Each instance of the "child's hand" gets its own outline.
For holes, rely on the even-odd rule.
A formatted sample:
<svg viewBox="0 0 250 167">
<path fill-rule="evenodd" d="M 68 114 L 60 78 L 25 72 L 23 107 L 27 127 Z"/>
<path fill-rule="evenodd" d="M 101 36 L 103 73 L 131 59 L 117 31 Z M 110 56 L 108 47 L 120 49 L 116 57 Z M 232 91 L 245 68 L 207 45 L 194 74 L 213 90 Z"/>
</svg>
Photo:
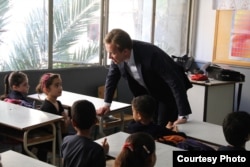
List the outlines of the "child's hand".
<svg viewBox="0 0 250 167">
<path fill-rule="evenodd" d="M 109 145 L 107 141 L 107 139 L 106 137 L 102 143 L 102 146 L 104 150 L 104 152 L 106 155 L 109 151 Z"/>
<path fill-rule="evenodd" d="M 67 113 L 66 112 L 62 112 L 62 114 L 64 121 L 65 125 L 68 126 L 71 124 L 71 120 Z"/>
<path fill-rule="evenodd" d="M 179 132 L 177 125 L 173 126 L 173 127 L 172 131 Z"/>
</svg>

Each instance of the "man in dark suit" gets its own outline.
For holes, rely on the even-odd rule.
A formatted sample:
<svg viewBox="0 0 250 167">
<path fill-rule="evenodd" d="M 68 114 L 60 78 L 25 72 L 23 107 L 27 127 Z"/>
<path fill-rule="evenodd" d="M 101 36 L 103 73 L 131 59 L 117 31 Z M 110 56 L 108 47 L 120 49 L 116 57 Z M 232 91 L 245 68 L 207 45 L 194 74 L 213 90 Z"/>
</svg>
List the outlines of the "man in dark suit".
<svg viewBox="0 0 250 167">
<path fill-rule="evenodd" d="M 104 99 L 105 105 L 96 112 L 100 115 L 105 114 L 109 111 L 114 92 L 121 77 L 124 77 L 127 81 L 131 91 L 135 97 L 144 94 L 148 94 L 154 97 L 158 102 L 158 111 L 156 120 L 159 125 L 165 126 L 169 123 L 170 127 L 174 123 L 184 123 L 187 115 L 191 114 L 191 110 L 186 93 L 188 89 L 192 87 L 192 85 L 188 79 L 182 67 L 178 65 L 162 50 L 156 46 L 142 41 L 131 40 L 129 34 L 120 29 L 114 29 L 106 35 L 104 41 L 105 47 L 109 57 L 112 61 L 106 78 Z M 178 114 L 184 119 L 178 121 Z"/>
</svg>

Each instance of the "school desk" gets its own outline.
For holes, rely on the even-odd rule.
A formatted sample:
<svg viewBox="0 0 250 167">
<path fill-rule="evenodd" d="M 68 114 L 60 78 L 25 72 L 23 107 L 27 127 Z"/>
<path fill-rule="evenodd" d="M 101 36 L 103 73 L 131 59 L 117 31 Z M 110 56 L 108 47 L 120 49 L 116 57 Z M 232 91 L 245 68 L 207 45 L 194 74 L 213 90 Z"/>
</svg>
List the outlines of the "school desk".
<svg viewBox="0 0 250 167">
<path fill-rule="evenodd" d="M 76 93 L 71 92 L 67 91 L 62 91 L 62 95 L 57 99 L 62 103 L 62 105 L 68 108 L 70 108 L 76 100 L 87 100 L 93 103 L 96 109 L 97 109 L 103 106 L 104 104 L 104 100 L 101 98 L 94 97 Z M 132 105 L 115 101 L 112 101 L 112 102 L 109 114 L 119 113 L 120 115 L 121 122 L 122 122 L 121 127 L 123 130 L 124 124 L 124 109 L 128 109 Z M 35 100 L 42 101 L 45 99 L 46 95 L 44 94 L 30 94 L 32 95 L 28 95 L 28 98 Z M 103 117 L 99 117 L 99 133 L 103 136 L 105 136 L 104 129 L 104 121 Z"/>
<path fill-rule="evenodd" d="M 212 79 L 210 79 L 209 82 L 201 81 L 191 81 L 193 85 L 193 87 L 187 91 L 188 97 L 189 102 L 192 110 L 192 114 L 189 117 L 198 121 L 202 121 L 212 123 L 219 125 L 221 125 L 224 118 L 227 114 L 234 111 L 235 94 L 237 93 L 235 89 L 237 82 L 229 81 L 220 81 Z"/>
<path fill-rule="evenodd" d="M 157 159 L 156 162 L 155 167 L 165 167 L 163 166 L 169 167 L 173 166 L 173 151 L 184 151 L 182 149 L 168 145 L 157 142 L 156 143 L 156 155 Z M 118 132 L 116 133 L 94 141 L 100 144 L 104 141 L 104 138 L 107 138 L 107 141 L 109 145 L 109 149 L 108 156 L 115 158 L 117 157 L 120 152 L 121 151 L 126 139 L 129 135 L 128 133 L 122 132 Z"/>
<path fill-rule="evenodd" d="M 52 163 L 55 164 L 56 152 L 56 134 L 59 138 L 59 144 L 61 140 L 61 133 L 60 126 L 57 126 L 62 119 L 62 116 L 57 115 L 48 113 L 38 110 L 29 108 L 15 104 L 10 103 L 2 101 L 0 101 L 0 106 L 1 110 L 0 115 L 0 134 L 8 137 L 23 143 L 23 147 L 27 154 L 35 158 L 37 158 L 27 147 L 50 141 L 52 141 Z M 46 126 L 51 126 L 52 130 L 51 133 L 40 129 Z"/>
<path fill-rule="evenodd" d="M 184 132 L 188 136 L 191 138 L 192 138 L 217 146 L 224 146 L 228 145 L 228 144 L 225 139 L 223 132 L 222 126 L 206 122 L 204 122 L 193 120 L 188 120 L 187 123 L 183 124 L 178 124 L 177 127 L 180 132 Z M 249 140 L 246 144 L 246 149 L 249 150 L 250 150 L 250 142 Z"/>
<path fill-rule="evenodd" d="M 14 151 L 10 150 L 0 153 L 1 157 L 1 162 L 3 167 L 55 167 L 55 166 L 41 161 L 30 157 Z"/>
</svg>

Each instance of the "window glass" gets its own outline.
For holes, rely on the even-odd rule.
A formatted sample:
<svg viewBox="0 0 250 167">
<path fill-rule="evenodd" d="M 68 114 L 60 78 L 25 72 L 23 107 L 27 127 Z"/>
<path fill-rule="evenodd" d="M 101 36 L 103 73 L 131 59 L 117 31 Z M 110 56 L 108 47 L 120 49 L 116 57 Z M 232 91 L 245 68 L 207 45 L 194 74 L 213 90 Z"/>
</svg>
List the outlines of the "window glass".
<svg viewBox="0 0 250 167">
<path fill-rule="evenodd" d="M 161 48 L 170 55 L 181 56 L 185 55 L 187 51 L 187 35 L 188 25 L 189 1 L 191 0 L 157 0 L 156 3 L 156 8 L 155 29 L 155 36 L 154 43 Z"/>
<path fill-rule="evenodd" d="M 99 51 L 100 13 L 100 1 L 96 0 L 54 0 L 53 16 L 54 24 L 53 49 L 53 68 L 61 68 L 65 67 L 78 66 L 82 64 L 88 64 L 99 63 Z"/>
<path fill-rule="evenodd" d="M 47 22 L 44 0 L 11 0 L 13 1 L 5 0 L 0 0 L 0 41 L 0 57 L 1 71 L 18 70 L 38 69 L 47 68 L 47 64 L 45 58 L 47 47 Z"/>
<path fill-rule="evenodd" d="M 130 35 L 132 39 L 142 40 L 143 41 L 150 42 L 151 38 L 150 37 L 151 33 L 152 19 L 152 1 L 144 0 L 110 0 L 109 7 L 109 16 L 108 29 L 109 31 L 115 28 L 120 28 L 126 31 Z M 111 60 L 107 60 L 109 65 Z"/>
<path fill-rule="evenodd" d="M 152 17 L 152 1 L 144 0 L 110 0 L 109 15 L 109 20 L 108 27 L 109 31 L 114 28 L 120 28 L 124 30 L 130 34 L 131 38 L 139 40 L 150 42 L 151 27 Z"/>
<path fill-rule="evenodd" d="M 155 18 L 153 18 L 153 1 L 145 0 L 111 0 L 107 1 L 97 0 L 53 0 L 53 24 L 53 37 L 49 42 L 49 30 L 48 21 L 52 16 L 48 16 L 48 9 L 50 0 L 0 0 L 0 71 L 21 70 L 43 69 L 52 68 L 60 68 L 99 64 L 100 58 L 99 59 L 100 51 L 103 47 L 100 36 L 100 23 L 102 20 L 105 24 L 103 28 L 109 31 L 114 28 L 122 28 L 130 34 L 131 38 L 148 42 L 154 41 L 154 43 L 160 47 L 170 55 L 183 56 L 186 52 L 188 20 L 188 6 L 190 0 L 156 0 Z M 101 16 L 101 4 L 110 6 L 103 9 L 109 9 L 108 19 L 100 20 L 107 17 Z M 49 43 L 52 47 L 52 53 L 48 53 Z M 154 25 L 155 31 L 151 32 Z M 155 35 L 151 40 L 151 34 Z M 151 23 L 155 19 L 155 24 Z"/>
</svg>

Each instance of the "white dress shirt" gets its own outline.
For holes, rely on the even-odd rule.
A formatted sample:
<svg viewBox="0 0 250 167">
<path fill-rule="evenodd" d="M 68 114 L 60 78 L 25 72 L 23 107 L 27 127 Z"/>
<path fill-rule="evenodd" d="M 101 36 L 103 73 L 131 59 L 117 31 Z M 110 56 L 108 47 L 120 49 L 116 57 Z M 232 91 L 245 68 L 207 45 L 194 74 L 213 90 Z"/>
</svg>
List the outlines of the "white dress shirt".
<svg viewBox="0 0 250 167">
<path fill-rule="evenodd" d="M 146 88 L 145 82 L 144 82 L 141 71 L 139 70 L 141 69 L 137 69 L 134 58 L 133 50 L 132 49 L 130 59 L 126 60 L 125 63 L 127 63 L 128 67 L 128 70 L 132 77 L 141 85 L 145 88 Z"/>
</svg>

